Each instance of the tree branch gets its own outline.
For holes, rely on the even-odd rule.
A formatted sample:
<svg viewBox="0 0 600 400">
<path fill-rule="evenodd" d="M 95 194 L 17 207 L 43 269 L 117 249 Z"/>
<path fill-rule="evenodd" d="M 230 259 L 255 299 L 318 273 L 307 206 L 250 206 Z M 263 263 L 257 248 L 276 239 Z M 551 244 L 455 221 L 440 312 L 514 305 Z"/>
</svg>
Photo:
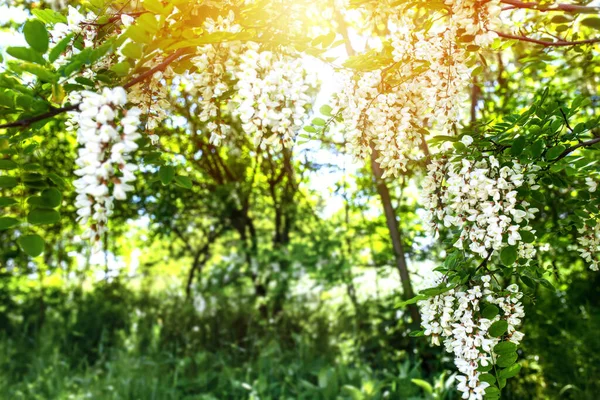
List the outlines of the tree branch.
<svg viewBox="0 0 600 400">
<path fill-rule="evenodd" d="M 547 47 L 560 47 L 580 45 L 587 44 L 600 43 L 600 38 L 589 39 L 585 40 L 575 41 L 565 41 L 561 40 L 557 41 L 550 41 L 538 39 L 531 38 L 523 36 L 518 36 L 501 32 L 494 31 L 500 38 L 510 39 L 533 43 Z"/>
<path fill-rule="evenodd" d="M 501 0 L 501 3 L 509 5 L 514 8 L 523 9 L 530 9 L 538 11 L 550 12 L 552 11 L 574 13 L 596 13 L 600 11 L 600 7 L 586 6 L 574 4 L 564 4 L 542 5 L 538 3 L 532 2 L 525 2 L 518 0 Z"/>
<path fill-rule="evenodd" d="M 164 71 L 168 66 L 170 64 L 185 53 L 187 49 L 183 48 L 178 50 L 160 63 L 123 85 L 124 88 L 126 89 L 131 87 L 138 83 L 139 83 L 150 77 L 155 73 L 159 71 Z"/>
<path fill-rule="evenodd" d="M 70 111 L 76 110 L 79 106 L 79 103 L 65 107 L 52 109 L 48 112 L 35 116 L 0 125 L 0 129 L 19 127 L 26 127 L 36 122 Z M 163 71 L 167 66 L 185 53 L 187 49 L 179 49 L 160 63 L 123 85 L 125 89 L 129 88 L 147 79 L 159 71 Z"/>
<path fill-rule="evenodd" d="M 0 125 L 0 129 L 5 128 L 21 127 L 25 127 L 36 122 L 58 115 L 65 112 L 76 110 L 79 104 L 69 106 L 60 108 L 54 108 L 50 111 L 40 115 L 15 121 L 13 122 Z"/>
<path fill-rule="evenodd" d="M 598 138 L 591 139 L 587 141 L 582 142 L 570 147 L 565 150 L 554 160 L 553 161 L 555 162 L 566 157 L 568 155 L 579 148 L 584 147 L 589 147 L 594 145 L 600 142 L 600 137 L 596 137 Z"/>
</svg>

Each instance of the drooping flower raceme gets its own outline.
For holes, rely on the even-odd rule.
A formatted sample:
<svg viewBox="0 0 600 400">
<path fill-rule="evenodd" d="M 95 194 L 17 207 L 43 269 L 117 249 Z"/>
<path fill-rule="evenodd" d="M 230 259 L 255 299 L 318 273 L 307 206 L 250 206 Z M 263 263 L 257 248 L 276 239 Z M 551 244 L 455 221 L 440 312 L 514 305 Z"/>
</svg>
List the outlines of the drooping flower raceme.
<svg viewBox="0 0 600 400">
<path fill-rule="evenodd" d="M 258 43 L 233 40 L 217 44 L 202 45 L 198 49 L 199 55 L 191 59 L 196 71 L 181 78 L 181 94 L 193 96 L 196 103 L 190 111 L 197 114 L 201 122 L 205 122 L 210 132 L 210 142 L 217 145 L 226 138 L 231 128 L 226 121 L 225 113 L 240 119 L 246 132 L 257 142 L 264 137 L 273 144 L 278 145 L 280 141 L 287 145 L 294 139 L 296 133 L 301 127 L 312 99 L 310 92 L 316 85 L 316 77 L 308 73 L 301 60 L 295 57 L 263 50 Z M 221 33 L 240 34 L 241 26 L 235 23 L 235 15 L 230 11 L 226 17 L 219 16 L 216 20 L 208 18 L 203 25 L 207 33 Z"/>
<path fill-rule="evenodd" d="M 97 18 L 95 14 L 91 11 L 84 15 L 72 6 L 68 6 L 67 23 L 60 22 L 55 24 L 49 32 L 52 42 L 56 44 L 70 35 L 77 37 L 83 38 L 83 46 L 87 48 L 93 47 L 97 34 L 97 28 L 93 23 Z M 76 47 L 71 45 L 66 48 L 65 50 L 53 63 L 55 67 L 59 67 L 67 63 L 72 56 L 80 52 Z"/>
<path fill-rule="evenodd" d="M 169 95 L 169 87 L 166 83 L 173 77 L 173 71 L 168 67 L 163 71 L 158 71 L 150 78 L 145 82 L 132 86 L 128 94 L 128 100 L 144 113 L 145 130 L 148 134 L 150 139 L 153 144 L 157 143 L 160 137 L 152 132 L 168 117 L 168 111 L 170 110 Z M 153 60 L 155 64 L 150 67 L 152 68 L 163 60 L 159 57 Z"/>
<path fill-rule="evenodd" d="M 436 236 L 442 227 L 459 229 L 458 238 L 454 246 L 485 258 L 507 246 L 518 245 L 519 257 L 530 259 L 536 254 L 532 245 L 522 241 L 520 232 L 527 231 L 534 233 L 528 223 L 539 210 L 524 200 L 519 200 L 517 190 L 525 185 L 537 189 L 533 173 L 534 167 L 527 169 L 515 161 L 512 166 L 506 165 L 502 166 L 493 155 L 475 162 L 464 159 L 462 161 L 434 160 L 428 165 L 428 173 L 423 182 L 422 204 L 427 211 L 427 215 L 430 225 Z"/>
<path fill-rule="evenodd" d="M 467 89 L 472 81 L 471 75 L 475 62 L 468 46 L 481 47 L 489 46 L 496 35 L 493 31 L 499 20 L 500 9 L 498 1 L 448 0 L 444 3 L 450 8 L 448 14 L 432 26 L 415 22 L 418 18 L 409 10 L 388 16 L 387 22 L 389 34 L 387 38 L 394 63 L 381 70 L 346 76 L 343 92 L 337 97 L 334 109 L 341 112 L 350 149 L 357 158 L 363 158 L 375 148 L 379 156 L 377 160 L 386 174 L 396 175 L 406 170 L 409 161 L 416 159 L 429 129 L 434 129 L 443 134 L 452 134 L 451 127 L 459 123 L 464 104 L 468 99 Z"/>
<path fill-rule="evenodd" d="M 346 76 L 343 90 L 338 94 L 333 106 L 333 113 L 341 113 L 344 127 L 344 133 L 350 150 L 357 159 L 364 159 L 372 152 L 371 145 L 381 154 L 378 161 L 384 171 L 384 175 L 394 175 L 405 170 L 409 160 L 418 157 L 420 146 L 423 140 L 421 133 L 412 125 L 421 123 L 415 119 L 416 114 L 414 104 L 405 93 L 399 90 L 383 91 L 381 87 L 385 84 L 380 71 L 373 71 L 357 77 L 350 75 Z"/>
<path fill-rule="evenodd" d="M 495 346 L 502 340 L 509 341 L 517 345 L 523 339 L 523 334 L 516 330 L 525 314 L 520 300 L 522 296 L 517 285 L 512 285 L 498 294 L 491 290 L 490 275 L 483 275 L 481 284 L 462 290 L 453 289 L 439 295 L 418 302 L 422 315 L 422 325 L 425 335 L 431 338 L 432 344 L 440 346 L 442 339 L 446 351 L 453 355 L 455 365 L 460 373 L 457 388 L 462 394 L 462 399 L 482 400 L 489 383 L 481 380 L 480 367 L 489 367 L 494 361 L 493 355 Z M 490 329 L 496 321 L 505 320 L 507 328 L 502 338 L 490 335 Z M 483 310 L 492 305 L 494 310 L 484 317 Z"/>
<path fill-rule="evenodd" d="M 264 138 L 268 142 L 277 146 L 281 140 L 288 148 L 293 141 L 297 132 L 302 126 L 312 99 L 309 92 L 316 87 L 316 76 L 306 70 L 301 59 L 274 53 L 269 51 L 260 51 L 258 44 L 250 43 L 247 50 L 241 55 L 241 61 L 236 71 L 237 87 L 240 104 L 236 113 L 241 119 L 245 131 L 254 137 L 256 142 Z"/>
<path fill-rule="evenodd" d="M 591 271 L 598 271 L 600 266 L 600 260 L 598 256 L 600 253 L 600 223 L 596 223 L 594 227 L 587 225 L 580 229 L 578 231 L 580 235 L 577 239 L 577 250 L 586 263 L 588 263 Z"/>
<path fill-rule="evenodd" d="M 86 91 L 81 93 L 80 112 L 74 115 L 78 126 L 77 139 L 80 146 L 76 163 L 78 168 L 75 172 L 79 177 L 74 183 L 77 193 L 76 203 L 78 219 L 82 225 L 89 225 L 83 237 L 91 239 L 98 249 L 102 235 L 106 232 L 108 218 L 112 213 L 114 200 L 124 200 L 133 187 L 129 183 L 135 180 L 134 172 L 138 169 L 135 164 L 130 163 L 131 153 L 138 148 L 136 142 L 141 136 L 138 131 L 141 111 L 135 107 L 128 109 L 123 108 L 127 102 L 127 93 L 122 87 L 112 89 L 106 88 L 100 94 Z"/>
</svg>

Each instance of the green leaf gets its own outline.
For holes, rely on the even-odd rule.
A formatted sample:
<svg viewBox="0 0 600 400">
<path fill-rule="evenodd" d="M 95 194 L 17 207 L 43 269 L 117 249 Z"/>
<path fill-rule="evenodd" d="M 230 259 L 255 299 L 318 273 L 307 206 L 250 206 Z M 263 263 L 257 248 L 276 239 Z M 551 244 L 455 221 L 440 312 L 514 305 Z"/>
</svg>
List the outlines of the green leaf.
<svg viewBox="0 0 600 400">
<path fill-rule="evenodd" d="M 552 18 L 551 21 L 553 23 L 559 24 L 572 22 L 572 19 L 569 18 L 564 15 L 560 14 L 562 15 L 557 15 Z"/>
<path fill-rule="evenodd" d="M 453 143 L 453 147 L 457 150 L 460 151 L 464 151 L 468 148 L 461 142 L 457 142 Z"/>
<path fill-rule="evenodd" d="M 349 385 L 344 385 L 342 388 L 342 393 L 344 396 L 348 396 L 352 400 L 364 400 L 364 396 L 361 391 L 353 386 Z"/>
<path fill-rule="evenodd" d="M 494 322 L 490 327 L 488 331 L 488 333 L 493 337 L 499 337 L 503 335 L 507 330 L 508 329 L 508 325 L 507 321 L 503 320 L 501 320 Z"/>
<path fill-rule="evenodd" d="M 171 166 L 161 166 L 159 170 L 158 175 L 160 180 L 163 185 L 167 185 L 172 182 L 175 176 L 175 169 Z"/>
<path fill-rule="evenodd" d="M 519 231 L 519 233 L 523 242 L 526 243 L 533 243 L 535 240 L 535 235 L 529 231 Z"/>
<path fill-rule="evenodd" d="M 496 382 L 496 378 L 491 374 L 487 373 L 483 374 L 481 374 L 479 378 L 481 380 L 479 381 L 490 383 L 488 384 L 492 385 Z"/>
<path fill-rule="evenodd" d="M 500 371 L 498 375 L 503 379 L 507 379 L 511 378 L 515 376 L 519 373 L 521 369 L 521 365 L 517 363 L 514 364 Z"/>
<path fill-rule="evenodd" d="M 7 53 L 13 57 L 21 60 L 36 63 L 42 65 L 47 64 L 43 58 L 39 53 L 32 49 L 25 47 L 8 47 L 6 50 Z"/>
<path fill-rule="evenodd" d="M 503 368 L 508 367 L 514 364 L 518 358 L 518 356 L 516 352 L 511 352 L 513 353 L 506 353 L 502 354 L 498 357 L 496 361 L 496 365 Z"/>
<path fill-rule="evenodd" d="M 541 156 L 544 150 L 544 145 L 543 141 L 539 140 L 535 142 L 529 147 L 532 157 L 537 158 Z"/>
<path fill-rule="evenodd" d="M 119 76 L 126 76 L 129 72 L 131 65 L 127 62 L 121 62 L 115 64 L 110 67 L 110 70 L 114 72 Z"/>
<path fill-rule="evenodd" d="M 546 154 L 546 160 L 553 160 L 560 156 L 565 150 L 567 148 L 563 145 L 558 145 L 549 149 L 547 153 Z"/>
<path fill-rule="evenodd" d="M 509 266 L 515 263 L 518 257 L 517 248 L 516 246 L 509 246 L 504 248 L 501 252 L 500 256 L 501 260 L 504 265 Z"/>
<path fill-rule="evenodd" d="M 40 20 L 45 23 L 55 24 L 58 23 L 66 23 L 68 22 L 66 17 L 60 13 L 49 9 L 35 9 L 30 12 L 34 15 Z"/>
<path fill-rule="evenodd" d="M 132 42 L 128 42 L 121 50 L 121 52 L 124 56 L 135 59 L 141 59 L 143 55 L 143 52 L 142 47 L 140 44 Z"/>
<path fill-rule="evenodd" d="M 52 224 L 56 223 L 60 221 L 60 213 L 53 209 L 37 208 L 30 211 L 27 218 L 28 222 L 35 225 L 45 225 Z"/>
<path fill-rule="evenodd" d="M 590 17 L 592 18 L 587 18 L 582 20 L 580 23 L 582 25 L 592 28 L 596 29 L 600 29 L 600 18 Z"/>
<path fill-rule="evenodd" d="M 501 390 L 502 389 L 506 386 L 506 379 L 499 377 L 498 378 L 498 386 Z"/>
<path fill-rule="evenodd" d="M 514 140 L 511 146 L 510 153 L 513 156 L 518 156 L 522 153 L 526 143 L 526 139 L 524 136 L 520 136 Z"/>
<path fill-rule="evenodd" d="M 420 379 L 413 378 L 412 380 L 411 378 L 411 382 L 416 385 L 423 389 L 427 394 L 432 394 L 433 392 L 433 387 L 427 381 Z"/>
<path fill-rule="evenodd" d="M 18 204 L 17 200 L 13 199 L 15 198 L 7 197 L 0 197 L 0 207 L 4 207 L 9 206 L 16 204 Z"/>
<path fill-rule="evenodd" d="M 495 386 L 490 386 L 485 390 L 486 398 L 498 398 L 500 395 L 500 390 Z"/>
<path fill-rule="evenodd" d="M 15 63 L 17 62 L 8 62 L 9 67 L 14 71 L 21 72 L 27 72 L 32 74 L 38 77 L 41 81 L 45 82 L 54 83 L 58 82 L 59 76 L 55 73 L 39 65 L 33 63 L 25 62 Z"/>
<path fill-rule="evenodd" d="M 488 363 L 488 365 L 484 366 L 480 364 L 479 365 L 477 369 L 477 371 L 483 372 L 487 372 L 491 371 L 493 367 L 491 363 Z"/>
<path fill-rule="evenodd" d="M 60 188 L 63 189 L 65 189 L 67 185 L 63 178 L 58 175 L 55 173 L 49 173 L 48 176 L 49 179 L 56 185 Z"/>
<path fill-rule="evenodd" d="M 20 221 L 14 218 L 10 217 L 0 217 L 0 230 L 4 230 L 12 228 L 20 224 Z"/>
<path fill-rule="evenodd" d="M 56 61 L 60 56 L 67 48 L 70 43 L 73 36 L 74 35 L 70 34 L 61 40 L 53 47 L 48 56 L 49 61 L 52 62 Z"/>
<path fill-rule="evenodd" d="M 13 188 L 18 185 L 18 181 L 15 177 L 7 176 L 0 176 L 0 188 Z"/>
<path fill-rule="evenodd" d="M 44 190 L 41 195 L 41 197 L 45 200 L 49 207 L 54 208 L 58 207 L 61 205 L 62 199 L 62 193 L 58 190 L 55 188 L 51 188 Z"/>
<path fill-rule="evenodd" d="M 483 309 L 482 314 L 483 317 L 490 320 L 497 316 L 499 312 L 499 308 L 497 306 L 490 304 Z"/>
<path fill-rule="evenodd" d="M 545 203 L 546 200 L 544 195 L 542 192 L 536 191 L 532 191 L 531 194 L 532 199 L 540 203 Z"/>
<path fill-rule="evenodd" d="M 17 163 L 11 160 L 5 159 L 0 159 L 0 170 L 12 170 L 17 168 L 18 167 Z"/>
<path fill-rule="evenodd" d="M 36 257 L 42 254 L 44 250 L 45 245 L 44 241 L 40 235 L 34 234 L 22 236 L 17 239 L 17 242 L 23 251 L 27 254 L 32 257 Z"/>
<path fill-rule="evenodd" d="M 326 125 L 326 121 L 324 119 L 320 118 L 317 117 L 312 120 L 312 124 L 316 126 L 324 126 Z"/>
<path fill-rule="evenodd" d="M 521 275 L 520 278 L 523 283 L 527 286 L 531 288 L 535 289 L 536 285 L 534 281 L 529 277 L 526 275 Z"/>
<path fill-rule="evenodd" d="M 499 343 L 498 343 L 493 349 L 496 354 L 503 354 L 515 352 L 517 348 L 516 344 L 510 341 L 503 341 Z"/>
<path fill-rule="evenodd" d="M 127 28 L 125 35 L 130 38 L 135 42 L 141 43 L 145 43 L 147 44 L 152 42 L 152 36 L 147 33 L 144 29 L 137 25 L 132 25 Z"/>
<path fill-rule="evenodd" d="M 193 187 L 193 183 L 191 179 L 190 178 L 186 176 L 182 176 L 178 175 L 179 176 L 175 176 L 174 180 L 176 185 L 187 189 L 191 189 Z"/>
<path fill-rule="evenodd" d="M 553 286 L 551 282 L 544 278 L 543 278 L 539 280 L 540 284 L 550 290 L 556 290 L 554 286 Z"/>
<path fill-rule="evenodd" d="M 411 337 L 420 337 L 424 336 L 424 331 L 422 330 L 418 330 L 414 331 L 411 331 L 409 335 Z"/>
<path fill-rule="evenodd" d="M 322 105 L 324 106 L 320 107 L 320 110 L 319 110 L 322 115 L 330 117 L 331 116 L 332 108 L 331 106 L 327 105 Z"/>
<path fill-rule="evenodd" d="M 397 306 L 397 307 L 402 308 L 408 305 L 414 304 L 421 300 L 425 300 L 431 297 L 431 296 L 424 295 L 420 294 L 412 298 L 398 303 Z"/>
<path fill-rule="evenodd" d="M 143 7 L 147 10 L 156 14 L 160 14 L 164 13 L 166 8 L 160 1 L 156 0 L 144 0 L 143 3 Z"/>
<path fill-rule="evenodd" d="M 42 207 L 47 208 L 55 208 L 61 205 L 62 199 L 62 193 L 55 188 L 48 188 L 43 191 L 40 196 L 35 196 L 31 197 L 27 200 L 28 204 Z"/>
<path fill-rule="evenodd" d="M 48 50 L 49 40 L 49 35 L 44 24 L 38 20 L 30 20 L 25 23 L 23 30 L 24 35 L 27 42 L 32 48 L 39 52 L 43 54 Z"/>
</svg>

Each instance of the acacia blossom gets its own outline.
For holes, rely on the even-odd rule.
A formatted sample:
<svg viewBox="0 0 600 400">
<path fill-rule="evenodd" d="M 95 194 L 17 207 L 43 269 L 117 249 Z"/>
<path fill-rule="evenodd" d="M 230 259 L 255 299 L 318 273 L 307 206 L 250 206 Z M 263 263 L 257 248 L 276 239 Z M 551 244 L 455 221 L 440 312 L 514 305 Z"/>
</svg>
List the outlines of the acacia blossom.
<svg viewBox="0 0 600 400">
<path fill-rule="evenodd" d="M 390 33 L 387 38 L 394 63 L 382 69 L 360 74 L 347 74 L 344 79 L 344 90 L 337 97 L 334 110 L 341 113 L 350 150 L 356 158 L 363 158 L 375 149 L 379 156 L 377 160 L 386 175 L 397 175 L 406 170 L 408 162 L 421 158 L 419 151 L 430 128 L 445 134 L 452 134 L 451 127 L 459 123 L 462 106 L 468 98 L 467 89 L 470 84 L 474 64 L 470 46 L 489 46 L 496 36 L 493 30 L 498 22 L 501 9 L 498 1 L 447 0 L 448 12 L 443 22 L 429 26 L 417 25 L 415 16 L 409 11 L 388 16 L 386 24 Z"/>
<path fill-rule="evenodd" d="M 171 105 L 168 100 L 169 96 L 169 86 L 165 83 L 172 78 L 174 74 L 171 68 L 167 67 L 164 71 L 158 71 L 149 79 L 143 82 L 133 86 L 129 89 L 128 100 L 143 112 L 145 125 L 145 132 L 148 132 L 148 136 L 153 144 L 157 143 L 160 137 L 152 132 L 167 118 Z M 155 57 L 153 61 L 148 67 L 152 68 L 163 60 L 159 57 Z"/>
<path fill-rule="evenodd" d="M 128 109 L 123 108 L 127 102 L 127 93 L 122 87 L 106 88 L 100 94 L 87 91 L 81 92 L 80 112 L 75 115 L 75 122 L 78 126 L 77 140 L 80 147 L 76 161 L 77 169 L 74 173 L 80 177 L 74 181 L 77 195 L 75 203 L 80 224 L 89 226 L 83 237 L 93 240 L 96 251 L 100 246 L 102 235 L 106 232 L 108 217 L 112 214 L 114 200 L 125 200 L 129 191 L 134 188 L 129 184 L 135 180 L 134 172 L 138 169 L 135 164 L 130 163 L 131 155 L 139 146 L 134 142 L 141 137 L 138 131 L 141 111 L 135 107 Z"/>
<path fill-rule="evenodd" d="M 264 138 L 273 144 L 278 145 L 280 140 L 287 146 L 292 142 L 297 131 L 301 128 L 312 98 L 309 93 L 316 87 L 316 77 L 308 73 L 299 59 L 274 52 L 262 50 L 257 43 L 232 40 L 227 42 L 199 46 L 199 55 L 191 59 L 196 71 L 182 78 L 181 85 L 182 94 L 190 95 L 197 99 L 190 111 L 198 114 L 200 121 L 205 122 L 210 133 L 210 141 L 216 145 L 226 138 L 231 128 L 225 121 L 222 114 L 227 113 L 241 120 L 244 130 L 257 142 Z M 235 23 L 235 15 L 230 11 L 226 17 L 219 16 L 216 20 L 208 18 L 203 25 L 207 33 L 240 33 L 241 27 Z"/>
<path fill-rule="evenodd" d="M 241 61 L 236 72 L 237 83 L 236 87 L 240 105 L 236 112 L 242 121 L 244 130 L 258 141 L 265 138 L 268 143 L 278 146 L 280 139 L 286 147 L 291 146 L 297 131 L 303 126 L 307 111 L 313 100 L 309 93 L 316 88 L 316 78 L 314 74 L 308 73 L 304 67 L 301 59 L 278 54 L 268 51 L 260 51 L 258 44 L 250 43 L 248 50 L 241 55 Z"/>
<path fill-rule="evenodd" d="M 93 47 L 97 34 L 97 28 L 91 23 L 98 17 L 91 11 L 84 15 L 72 6 L 68 6 L 68 15 L 66 16 L 67 22 L 65 23 L 60 22 L 53 25 L 52 29 L 48 30 L 52 42 L 56 44 L 65 38 L 69 35 L 82 38 L 84 48 Z M 67 64 L 73 55 L 80 53 L 80 50 L 70 44 L 65 50 L 53 63 L 56 68 Z M 90 77 L 90 73 L 85 70 L 84 74 Z"/>
<path fill-rule="evenodd" d="M 597 223 L 593 226 L 586 225 L 578 231 L 580 235 L 577 239 L 577 250 L 586 263 L 588 263 L 591 271 L 598 271 L 600 266 L 600 262 L 598 255 L 600 252 L 600 224 Z"/>
<path fill-rule="evenodd" d="M 520 232 L 525 231 L 535 233 L 528 224 L 539 210 L 524 200 L 518 199 L 518 189 L 526 185 L 533 189 L 537 188 L 533 173 L 534 167 L 529 167 L 529 171 L 515 161 L 512 166 L 502 165 L 493 155 L 475 162 L 464 159 L 462 161 L 434 160 L 428 165 L 428 173 L 422 184 L 422 204 L 427 212 L 426 217 L 436 237 L 442 227 L 458 229 L 458 238 L 454 246 L 484 258 L 509 245 L 518 245 L 518 257 L 529 259 L 535 255 L 535 249 L 531 244 L 523 242 Z"/>
<path fill-rule="evenodd" d="M 465 290 L 450 290 L 442 294 L 417 302 L 421 311 L 422 323 L 425 335 L 430 337 L 433 345 L 441 345 L 441 338 L 447 352 L 453 355 L 455 365 L 460 373 L 457 388 L 462 394 L 462 399 L 475 400 L 482 400 L 489 383 L 480 380 L 481 373 L 477 368 L 489 366 L 493 361 L 493 347 L 500 342 L 501 338 L 490 336 L 488 330 L 495 321 L 506 320 L 508 327 L 503 339 L 519 344 L 523 337 L 522 333 L 516 330 L 524 316 L 524 310 L 520 300 L 524 294 L 519 292 L 517 285 L 511 285 L 501 294 L 497 294 L 492 291 L 490 283 L 491 277 L 487 275 L 481 278 L 482 283 Z M 499 314 L 491 319 L 485 318 L 481 315 L 484 303 L 498 306 Z"/>
</svg>

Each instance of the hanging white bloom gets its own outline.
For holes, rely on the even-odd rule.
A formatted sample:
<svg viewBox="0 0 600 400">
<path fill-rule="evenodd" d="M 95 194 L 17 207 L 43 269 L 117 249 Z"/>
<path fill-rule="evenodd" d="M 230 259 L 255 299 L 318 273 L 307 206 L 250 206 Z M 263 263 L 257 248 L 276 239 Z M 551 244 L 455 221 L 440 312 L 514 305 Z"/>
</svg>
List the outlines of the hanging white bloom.
<svg viewBox="0 0 600 400">
<path fill-rule="evenodd" d="M 131 159 L 131 153 L 137 149 L 136 141 L 141 137 L 138 131 L 140 110 L 134 107 L 128 110 L 124 109 L 127 99 L 127 93 L 122 87 L 112 89 L 104 88 L 101 94 L 86 91 L 80 93 L 80 112 L 72 115 L 73 122 L 78 125 L 77 140 L 80 146 L 76 163 L 78 168 L 75 172 L 79 177 L 74 183 L 77 193 L 76 203 L 78 219 L 82 225 L 88 225 L 88 229 L 84 235 L 94 242 L 94 248 L 98 250 L 102 236 L 106 232 L 108 219 L 112 213 L 114 199 L 124 200 L 133 188 L 129 183 L 135 180 L 134 173 L 137 169 L 135 165 L 127 162 Z"/>
<path fill-rule="evenodd" d="M 523 334 L 516 330 L 525 314 L 520 300 L 523 296 L 516 285 L 511 285 L 506 289 L 511 293 L 506 296 L 498 296 L 490 288 L 491 276 L 482 276 L 483 287 L 475 286 L 463 291 L 453 289 L 442 294 L 418 302 L 421 315 L 424 334 L 431 338 L 432 345 L 440 345 L 442 339 L 446 351 L 453 355 L 455 365 L 461 375 L 456 376 L 458 383 L 457 388 L 462 394 L 462 399 L 482 399 L 489 384 L 480 380 L 479 366 L 487 366 L 492 364 L 492 355 L 494 346 L 500 342 L 500 338 L 490 336 L 487 332 L 493 323 L 502 319 L 507 322 L 508 327 L 505 339 L 517 344 L 522 340 Z M 490 320 L 485 318 L 481 315 L 481 302 L 484 298 L 486 302 L 497 305 L 500 313 Z"/>
<path fill-rule="evenodd" d="M 600 261 L 598 257 L 600 253 L 600 223 L 596 223 L 594 227 L 586 225 L 578 231 L 580 235 L 577 239 L 578 244 L 577 249 L 581 256 L 589 265 L 590 270 L 594 271 L 598 271 L 600 266 Z"/>
<path fill-rule="evenodd" d="M 459 237 L 454 246 L 462 249 L 466 247 L 470 252 L 483 258 L 509 245 L 518 245 L 519 257 L 532 258 L 535 254 L 535 249 L 531 244 L 523 242 L 520 231 L 528 231 L 535 233 L 528 225 L 522 226 L 523 222 L 528 223 L 539 210 L 523 200 L 517 200 L 517 189 L 526 184 L 530 186 L 535 183 L 532 172 L 537 168 L 530 166 L 528 171 L 516 161 L 511 167 L 505 166 L 501 167 L 497 159 L 493 156 L 474 162 L 465 159 L 460 162 L 452 162 L 433 160 L 428 166 L 428 173 L 422 184 L 422 205 L 427 211 L 427 218 L 432 229 L 436 234 L 442 226 L 449 228 L 459 228 Z"/>
</svg>

